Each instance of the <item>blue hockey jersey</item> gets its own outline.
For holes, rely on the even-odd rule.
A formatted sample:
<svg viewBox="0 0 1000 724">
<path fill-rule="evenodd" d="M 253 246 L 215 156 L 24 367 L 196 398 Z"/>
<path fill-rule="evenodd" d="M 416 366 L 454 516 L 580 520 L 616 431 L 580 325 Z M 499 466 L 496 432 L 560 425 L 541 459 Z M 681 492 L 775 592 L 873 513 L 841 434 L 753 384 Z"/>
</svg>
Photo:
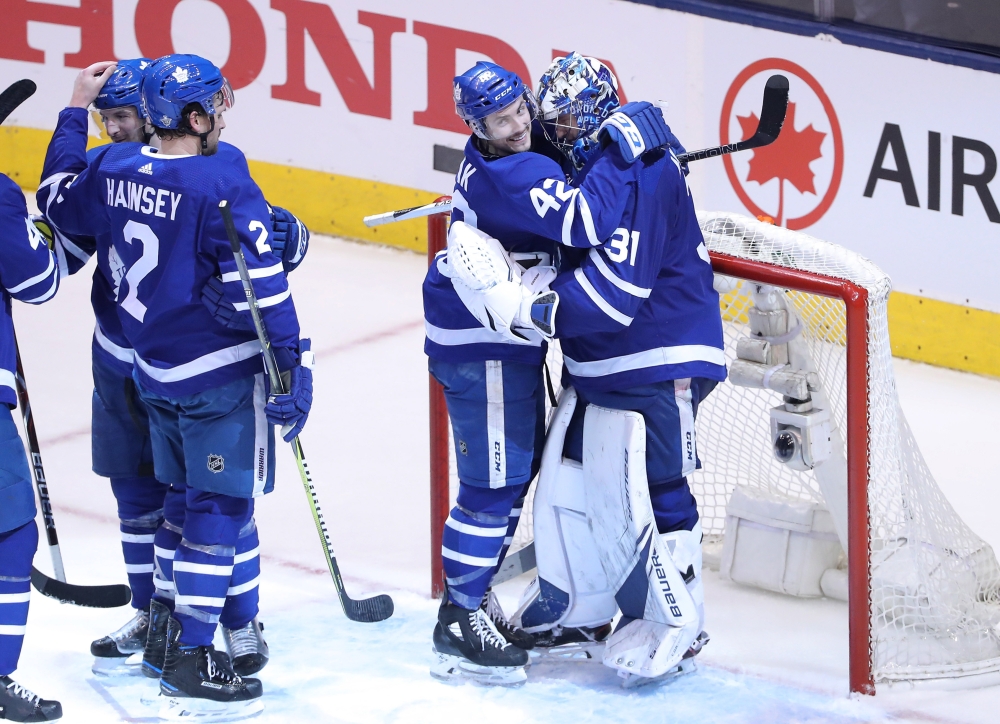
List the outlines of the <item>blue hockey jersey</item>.
<svg viewBox="0 0 1000 724">
<path fill-rule="evenodd" d="M 7 175 L 0 174 L 0 283 L 3 299 L 3 310 L 0 316 L 0 402 L 13 409 L 17 404 L 15 376 L 16 366 L 16 352 L 11 298 L 32 304 L 39 304 L 49 300 L 56 294 L 60 278 L 54 254 L 50 251 L 45 239 L 30 220 L 23 192 Z"/>
<path fill-rule="evenodd" d="M 500 157 L 483 157 L 474 136 L 470 137 L 454 184 L 452 220 L 465 222 L 496 238 L 508 251 L 516 253 L 545 252 L 556 265 L 560 257 L 560 243 L 598 244 L 589 205 L 579 189 L 569 186 L 559 162 L 560 157 L 539 132 L 533 134 L 533 151 Z M 546 350 L 541 335 L 528 331 L 529 343 L 513 342 L 497 332 L 484 328 L 462 303 L 442 267 L 447 267 L 446 252 L 441 252 L 428 271 L 423 286 L 426 339 L 425 352 L 429 357 L 448 362 L 496 360 L 541 364 Z M 548 211 L 563 205 L 570 211 L 562 216 Z"/>
<path fill-rule="evenodd" d="M 105 252 L 98 255 L 97 266 L 94 272 L 91 299 L 96 319 L 95 331 L 92 345 L 94 354 L 102 356 L 123 374 L 131 374 L 134 358 L 134 353 L 122 330 L 115 298 L 116 274 L 119 282 L 122 271 L 120 267 L 111 268 L 109 251 L 111 247 L 110 233 L 103 234 L 100 241 L 96 237 L 84 235 L 70 236 L 54 228 L 56 258 L 62 276 L 72 275 L 82 269 L 102 244 Z M 36 197 L 39 208 L 43 210 L 58 192 L 60 181 L 79 173 L 102 151 L 101 147 L 86 151 L 89 114 L 83 108 L 65 108 L 60 114 L 46 154 L 41 181 Z"/>
<path fill-rule="evenodd" d="M 595 223 L 596 233 L 607 242 L 593 248 L 591 241 L 567 236 L 563 240 L 579 247 L 592 247 L 577 269 L 562 271 L 550 287 L 559 293 L 560 301 L 555 319 L 556 335 L 561 341 L 566 382 L 582 390 L 605 391 L 694 376 L 723 381 L 726 375 L 722 325 L 718 296 L 713 287 L 713 272 L 684 173 L 672 151 L 649 151 L 640 161 L 629 166 L 611 146 L 586 171 L 583 185 L 601 189 L 619 185 L 628 191 L 613 228 L 604 225 L 606 218 Z"/>
<path fill-rule="evenodd" d="M 230 146 L 211 156 L 168 156 L 141 144 L 125 143 L 102 147 L 79 176 L 68 175 L 51 183 L 39 197 L 41 208 L 58 232 L 69 237 L 96 236 L 99 265 L 106 256 L 106 275 L 112 282 L 124 337 L 134 350 L 136 373 L 143 385 L 157 394 L 176 396 L 196 393 L 263 370 L 260 346 L 253 332 L 229 329 L 217 323 L 199 297 L 208 278 L 221 274 L 229 301 L 242 311 L 248 307 L 217 203 L 228 199 L 261 309 L 280 367 L 287 368 L 295 363 L 299 327 L 281 262 L 266 243 L 271 227 L 269 210 L 241 152 Z M 111 243 L 102 251 L 102 239 Z"/>
</svg>

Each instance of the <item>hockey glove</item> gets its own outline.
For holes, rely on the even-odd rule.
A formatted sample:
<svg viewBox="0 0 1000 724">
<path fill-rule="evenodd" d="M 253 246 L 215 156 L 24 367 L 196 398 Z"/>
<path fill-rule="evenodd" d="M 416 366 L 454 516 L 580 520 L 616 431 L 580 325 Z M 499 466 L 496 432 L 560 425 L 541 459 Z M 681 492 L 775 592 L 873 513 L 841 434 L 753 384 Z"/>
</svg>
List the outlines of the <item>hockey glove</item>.
<svg viewBox="0 0 1000 724">
<path fill-rule="evenodd" d="M 236 310 L 231 302 L 225 298 L 224 285 L 220 277 L 214 276 L 209 278 L 202 291 L 201 298 L 203 303 L 211 313 L 217 322 L 230 329 L 246 331 L 254 331 L 252 318 L 248 312 L 240 312 Z"/>
<path fill-rule="evenodd" d="M 299 435 L 305 424 L 311 408 L 313 389 L 313 378 L 312 371 L 315 365 L 315 359 L 311 349 L 311 340 L 302 338 L 299 342 L 299 364 L 290 370 L 280 373 L 288 394 L 273 394 L 268 385 L 267 395 L 268 399 L 265 409 L 266 418 L 270 423 L 282 426 L 281 435 L 286 442 L 290 442 Z"/>
<path fill-rule="evenodd" d="M 286 274 L 294 270 L 302 261 L 307 251 L 310 233 L 306 226 L 288 211 L 280 207 L 271 206 L 272 222 L 272 234 L 270 244 L 273 253 L 280 258 Z"/>
<path fill-rule="evenodd" d="M 668 147 L 676 154 L 685 153 L 684 148 L 665 122 L 660 108 L 644 101 L 625 104 L 601 124 L 598 134 L 602 147 L 617 143 L 623 157 L 629 163 L 636 161 L 644 152 L 658 148 Z"/>
<path fill-rule="evenodd" d="M 29 219 L 45 241 L 49 249 L 53 251 L 55 244 L 54 233 L 49 222 L 44 216 L 32 214 Z"/>
</svg>

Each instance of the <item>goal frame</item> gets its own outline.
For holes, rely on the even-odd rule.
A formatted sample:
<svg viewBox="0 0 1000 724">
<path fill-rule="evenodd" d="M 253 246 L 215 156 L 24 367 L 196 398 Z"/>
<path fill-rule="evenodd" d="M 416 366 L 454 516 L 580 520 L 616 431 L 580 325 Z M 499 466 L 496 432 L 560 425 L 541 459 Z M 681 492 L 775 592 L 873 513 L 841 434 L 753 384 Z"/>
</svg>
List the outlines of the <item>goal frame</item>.
<svg viewBox="0 0 1000 724">
<path fill-rule="evenodd" d="M 869 375 L 867 290 L 845 279 L 775 266 L 763 262 L 738 258 L 709 251 L 715 273 L 760 283 L 841 300 L 846 310 L 846 446 L 847 450 L 849 627 L 849 683 L 851 693 L 875 695 L 872 655 L 871 627 L 872 621 L 868 487 L 870 474 L 868 408 L 868 379 Z M 431 595 L 436 598 L 444 594 L 444 575 L 440 552 L 443 529 L 450 509 L 449 448 L 449 421 L 443 389 L 431 375 L 429 386 L 430 438 L 431 566 Z M 428 216 L 428 264 L 433 263 L 435 255 L 446 247 L 448 213 Z"/>
</svg>

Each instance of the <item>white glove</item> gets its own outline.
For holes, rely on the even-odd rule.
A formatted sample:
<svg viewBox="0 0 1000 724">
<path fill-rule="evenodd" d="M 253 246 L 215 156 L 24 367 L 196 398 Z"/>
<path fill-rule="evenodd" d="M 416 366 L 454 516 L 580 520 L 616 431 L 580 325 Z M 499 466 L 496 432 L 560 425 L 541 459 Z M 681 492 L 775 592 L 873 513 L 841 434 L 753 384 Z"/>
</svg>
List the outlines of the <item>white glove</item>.
<svg viewBox="0 0 1000 724">
<path fill-rule="evenodd" d="M 547 285 L 555 275 L 555 270 L 550 267 L 525 272 L 523 282 L 521 266 L 512 261 L 499 242 L 476 228 L 459 221 L 452 224 L 448 235 L 448 271 L 444 273 L 451 278 L 454 288 L 465 305 L 483 326 L 499 333 L 515 343 L 532 343 L 523 332 L 533 329 L 546 336 L 551 336 L 551 323 L 558 297 L 547 289 Z M 532 317 L 532 304 L 543 297 L 543 303 L 552 312 L 547 314 L 543 311 L 536 314 L 541 324 L 536 324 Z M 445 265 L 439 263 L 439 270 Z"/>
</svg>

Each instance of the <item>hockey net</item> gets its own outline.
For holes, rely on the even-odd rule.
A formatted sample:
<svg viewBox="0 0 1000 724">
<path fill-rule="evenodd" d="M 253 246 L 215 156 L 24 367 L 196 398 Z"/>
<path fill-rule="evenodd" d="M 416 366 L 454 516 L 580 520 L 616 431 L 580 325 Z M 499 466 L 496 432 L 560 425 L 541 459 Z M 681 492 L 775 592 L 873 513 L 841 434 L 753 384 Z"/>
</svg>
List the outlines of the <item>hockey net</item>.
<svg viewBox="0 0 1000 724">
<path fill-rule="evenodd" d="M 893 373 L 887 311 L 891 281 L 875 264 L 847 249 L 792 231 L 733 214 L 698 213 L 716 274 L 728 277 L 730 291 L 720 296 L 728 363 L 734 362 L 736 341 L 747 333 L 753 285 L 766 284 L 781 289 L 803 325 L 803 334 L 847 452 L 848 554 L 852 692 L 874 693 L 875 682 L 966 677 L 1000 672 L 1000 568 L 991 548 L 963 522 L 935 483 L 900 409 Z M 738 484 L 780 499 L 825 503 L 814 471 L 798 472 L 774 459 L 767 412 L 783 399 L 774 391 L 735 386 L 728 381 L 720 384 L 698 409 L 697 432 L 702 469 L 688 479 L 700 509 L 706 549 L 719 546 L 724 531 L 727 503 Z M 531 497 L 530 492 L 511 551 L 531 541 Z M 558 345 L 553 345 L 547 360 L 556 387 L 562 370 Z M 448 442 L 450 501 L 457 492 L 453 446 Z M 447 432 L 439 425 L 431 440 L 440 449 Z M 434 515 L 448 514 L 441 500 Z"/>
</svg>

